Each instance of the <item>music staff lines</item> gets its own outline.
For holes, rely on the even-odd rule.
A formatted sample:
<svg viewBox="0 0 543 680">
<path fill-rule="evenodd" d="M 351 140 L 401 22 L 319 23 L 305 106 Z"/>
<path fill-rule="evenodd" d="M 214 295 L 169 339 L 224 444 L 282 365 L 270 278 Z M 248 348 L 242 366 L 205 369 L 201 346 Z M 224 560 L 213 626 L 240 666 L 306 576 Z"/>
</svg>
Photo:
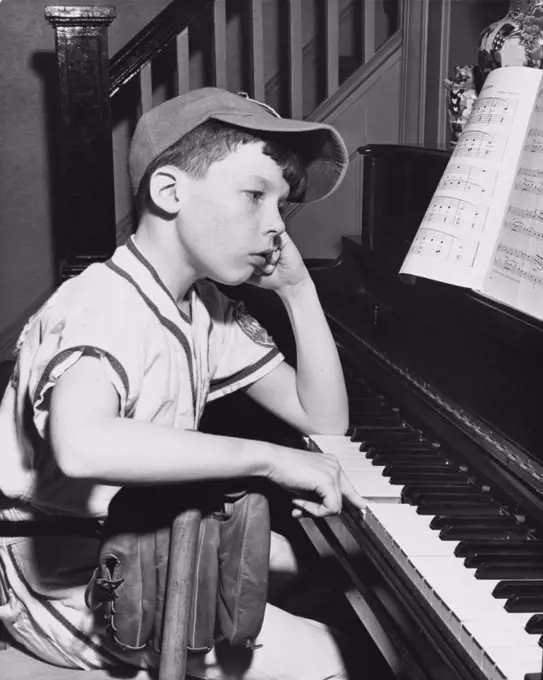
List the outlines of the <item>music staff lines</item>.
<svg viewBox="0 0 543 680">
<path fill-rule="evenodd" d="M 543 210 L 534 210 L 522 208 L 518 208 L 511 206 L 507 212 L 504 225 L 507 230 L 525 235 L 531 238 L 543 240 Z"/>
<path fill-rule="evenodd" d="M 480 97 L 475 103 L 471 112 L 469 122 L 470 125 L 481 123 L 488 124 L 500 124 L 505 125 L 513 123 L 519 100 L 493 97 Z"/>
<path fill-rule="evenodd" d="M 515 275 L 519 278 L 528 281 L 534 285 L 543 288 L 543 255 L 538 253 L 531 255 L 522 250 L 510 247 L 499 243 L 496 253 L 493 264 L 496 269 Z"/>
<path fill-rule="evenodd" d="M 423 221 L 428 222 L 437 223 L 441 225 L 471 229 L 476 232 L 482 232 L 488 212 L 488 208 L 478 206 L 463 200 L 450 197 L 444 197 L 435 196 L 432 200 L 428 208 Z"/>
<path fill-rule="evenodd" d="M 477 253 L 479 242 L 460 239 L 452 235 L 443 233 L 436 230 L 425 228 L 420 228 L 409 250 L 409 255 L 417 255 L 437 259 L 446 262 L 454 262 L 469 267 L 473 267 Z"/>
<path fill-rule="evenodd" d="M 520 168 L 515 179 L 514 187 L 517 191 L 526 192 L 538 196 L 543 195 L 543 170 L 540 170 L 528 168 Z"/>
<path fill-rule="evenodd" d="M 458 158 L 462 156 L 495 161 L 499 161 L 503 160 L 507 142 L 507 136 L 504 134 L 494 134 L 482 131 L 472 130 L 465 130 L 457 144 L 455 150 L 455 154 Z"/>
<path fill-rule="evenodd" d="M 454 190 L 461 191 L 465 193 L 472 193 L 493 195 L 497 178 L 497 172 L 485 168 L 481 168 L 469 165 L 455 164 L 451 164 L 447 168 L 439 184 L 438 191 L 443 190 Z"/>
<path fill-rule="evenodd" d="M 536 128 L 531 128 L 528 133 L 524 147 L 524 151 L 531 153 L 543 153 L 543 130 Z"/>
</svg>

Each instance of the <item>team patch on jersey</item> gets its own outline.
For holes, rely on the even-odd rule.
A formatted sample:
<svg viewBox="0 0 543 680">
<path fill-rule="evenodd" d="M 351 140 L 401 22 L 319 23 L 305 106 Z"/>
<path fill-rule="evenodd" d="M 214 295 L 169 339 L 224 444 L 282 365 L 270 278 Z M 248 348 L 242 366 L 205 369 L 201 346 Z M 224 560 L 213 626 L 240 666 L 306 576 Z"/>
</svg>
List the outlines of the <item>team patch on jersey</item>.
<svg viewBox="0 0 543 680">
<path fill-rule="evenodd" d="M 234 309 L 234 317 L 239 326 L 250 339 L 257 344 L 266 347 L 274 347 L 275 344 L 272 338 L 263 327 L 259 324 L 257 320 L 249 314 L 244 304 L 239 302 L 238 302 Z"/>
</svg>

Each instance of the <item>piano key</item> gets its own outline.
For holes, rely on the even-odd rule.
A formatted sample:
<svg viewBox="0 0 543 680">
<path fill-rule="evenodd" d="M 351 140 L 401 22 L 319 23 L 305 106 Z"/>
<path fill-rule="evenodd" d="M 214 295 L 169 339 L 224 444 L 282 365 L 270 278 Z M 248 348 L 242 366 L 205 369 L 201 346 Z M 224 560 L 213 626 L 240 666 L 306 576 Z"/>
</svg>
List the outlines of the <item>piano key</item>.
<svg viewBox="0 0 543 680">
<path fill-rule="evenodd" d="M 490 527 L 457 527 L 451 526 L 445 527 L 441 530 L 439 535 L 442 540 L 454 540 L 466 542 L 469 541 L 484 541 L 493 542 L 508 541 L 517 538 L 528 537 L 529 531 L 521 526 L 508 526 L 506 525 L 502 527 L 498 526 Z"/>
<path fill-rule="evenodd" d="M 518 594 L 527 596 L 531 594 L 537 597 L 543 596 L 543 573 L 540 580 L 529 581 L 527 580 L 509 580 L 499 582 L 495 587 L 492 594 L 496 598 L 508 598 Z"/>
<path fill-rule="evenodd" d="M 535 634 L 539 635 L 543 634 L 543 614 L 537 614 L 532 616 L 529 620 L 526 625 L 526 631 L 530 634 Z"/>
<path fill-rule="evenodd" d="M 540 597 L 532 596 L 527 596 L 525 597 L 516 595 L 507 599 L 504 607 L 507 612 L 537 612 L 539 613 L 543 612 L 543 592 Z"/>
<path fill-rule="evenodd" d="M 356 432 L 358 433 L 370 430 L 400 431 L 404 430 L 408 427 L 402 418 L 394 414 L 386 413 L 384 414 L 377 414 L 369 416 L 364 416 L 360 421 L 355 423 Z"/>
<path fill-rule="evenodd" d="M 439 515 L 433 517 L 430 524 L 431 528 L 437 530 L 449 527 L 468 527 L 481 528 L 515 526 L 519 523 L 515 517 L 504 514 L 497 517 L 489 517 L 485 518 L 473 517 L 454 517 Z"/>
<path fill-rule="evenodd" d="M 359 442 L 362 450 L 369 446 L 382 447 L 389 445 L 393 446 L 397 449 L 401 447 L 406 448 L 410 445 L 423 441 L 422 434 L 418 432 L 409 430 L 393 430 L 389 431 L 385 430 L 373 432 L 366 430 L 360 430 L 356 429 L 351 437 L 351 441 Z"/>
<path fill-rule="evenodd" d="M 463 500 L 474 497 L 479 496 L 483 493 L 481 487 L 477 487 L 473 484 L 473 488 L 466 486 L 458 486 L 454 487 L 450 486 L 421 487 L 416 485 L 406 485 L 403 489 L 402 496 L 408 502 L 415 504 L 423 500 L 436 500 L 450 498 L 457 500 Z"/>
<path fill-rule="evenodd" d="M 433 451 L 415 451 L 407 450 L 398 454 L 397 452 L 392 453 L 382 452 L 376 453 L 372 458 L 373 465 L 381 465 L 386 466 L 401 465 L 422 464 L 433 467 L 444 467 L 458 469 L 457 465 L 443 456 Z"/>
<path fill-rule="evenodd" d="M 460 475 L 458 479 L 467 479 L 465 472 L 459 471 L 456 466 L 444 466 L 438 467 L 430 465 L 426 465 L 425 461 L 414 461 L 411 465 L 403 463 L 395 465 L 388 465 L 384 467 L 382 474 L 388 476 L 407 474 L 417 478 L 420 476 L 433 476 L 437 475 L 439 479 L 449 478 L 451 474 L 453 479 L 455 475 Z"/>
<path fill-rule="evenodd" d="M 484 554 L 482 555 L 475 555 L 464 559 L 464 567 L 469 568 L 492 567 L 515 568 L 523 568 L 538 567 L 543 569 L 543 555 L 524 555 L 520 554 L 500 555 L 494 555 Z"/>
<path fill-rule="evenodd" d="M 468 517 L 476 519 L 499 517 L 504 514 L 504 508 L 498 505 L 484 505 L 470 504 L 456 505 L 452 502 L 436 502 L 417 507 L 417 513 L 427 515 L 446 515 L 450 517 Z"/>
<path fill-rule="evenodd" d="M 382 476 L 380 469 L 372 466 L 371 461 L 360 452 L 357 444 L 352 442 L 346 437 L 331 435 L 315 435 L 310 438 L 321 450 L 335 455 L 345 471 L 349 479 L 359 494 L 365 498 L 397 503 L 401 502 L 401 488 L 391 485 L 388 479 Z"/>
<path fill-rule="evenodd" d="M 456 557 L 469 557 L 473 555 L 498 554 L 543 554 L 543 543 L 529 540 L 521 537 L 514 537 L 509 540 L 499 541 L 477 541 L 473 542 L 462 540 L 457 546 L 455 550 Z"/>
<path fill-rule="evenodd" d="M 386 443 L 382 441 L 376 444 L 370 444 L 366 446 L 363 441 L 359 446 L 359 450 L 364 452 L 367 458 L 373 458 L 380 453 L 400 453 L 405 452 L 409 453 L 416 452 L 428 452 L 434 454 L 439 453 L 439 449 L 435 447 L 432 443 L 423 440 L 417 441 L 412 441 L 402 442 L 398 440 Z"/>
<path fill-rule="evenodd" d="M 405 486 L 402 495 L 404 502 L 408 502 L 412 505 L 416 505 L 424 507 L 424 505 L 441 501 L 448 501 L 456 503 L 471 503 L 486 504 L 487 500 L 481 495 L 466 493 L 461 493 L 462 489 L 458 486 L 456 494 L 452 489 L 446 492 L 420 492 L 410 495 L 405 493 Z M 442 531 L 444 537 L 446 534 L 446 529 Z"/>
<path fill-rule="evenodd" d="M 521 565 L 513 566 L 506 566 L 487 564 L 476 569 L 474 578 L 482 580 L 488 579 L 495 580 L 528 579 L 530 580 L 540 577 L 543 570 L 540 566 L 525 566 Z"/>
<path fill-rule="evenodd" d="M 531 615 L 527 613 L 507 613 L 499 601 L 492 597 L 492 592 L 498 582 L 478 582 L 473 577 L 473 572 L 464 568 L 462 561 L 450 555 L 450 548 L 454 549 L 453 543 L 443 549 L 443 544 L 429 525 L 429 518 L 415 514 L 413 507 L 404 505 L 386 506 L 370 504 L 366 513 L 366 524 L 378 537 L 398 565 L 404 569 L 409 579 L 443 622 L 481 669 L 495 669 L 486 677 L 500 677 L 498 670 L 509 680 L 523 680 L 524 672 L 537 669 L 532 667 L 533 649 L 537 649 L 537 657 L 541 663 L 541 650 L 525 629 Z M 487 637 L 482 643 L 480 637 Z"/>
<path fill-rule="evenodd" d="M 410 484 L 425 485 L 440 485 L 456 483 L 459 484 L 467 484 L 470 480 L 464 473 L 452 471 L 449 472 L 444 470 L 437 472 L 401 472 L 395 473 L 390 476 L 390 480 L 392 484 L 399 484 L 406 485 Z"/>
</svg>

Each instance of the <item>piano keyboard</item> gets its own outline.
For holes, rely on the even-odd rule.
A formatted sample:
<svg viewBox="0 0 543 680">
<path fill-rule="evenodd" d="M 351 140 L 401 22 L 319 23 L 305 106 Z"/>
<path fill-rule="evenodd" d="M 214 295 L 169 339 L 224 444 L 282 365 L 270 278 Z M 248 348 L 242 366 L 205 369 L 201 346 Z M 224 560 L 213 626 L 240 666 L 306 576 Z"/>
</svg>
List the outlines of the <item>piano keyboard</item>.
<svg viewBox="0 0 543 680">
<path fill-rule="evenodd" d="M 524 516 L 515 513 L 475 471 L 442 450 L 438 442 L 430 441 L 402 420 L 401 415 L 359 382 L 354 397 L 350 401 L 352 426 L 347 437 L 317 435 L 310 438 L 320 450 L 335 454 L 357 491 L 369 501 L 364 522 L 378 543 L 401 569 L 420 597 L 428 603 L 485 677 L 491 680 L 523 680 L 532 672 L 535 678 L 542 670 L 543 644 L 543 542 Z"/>
</svg>

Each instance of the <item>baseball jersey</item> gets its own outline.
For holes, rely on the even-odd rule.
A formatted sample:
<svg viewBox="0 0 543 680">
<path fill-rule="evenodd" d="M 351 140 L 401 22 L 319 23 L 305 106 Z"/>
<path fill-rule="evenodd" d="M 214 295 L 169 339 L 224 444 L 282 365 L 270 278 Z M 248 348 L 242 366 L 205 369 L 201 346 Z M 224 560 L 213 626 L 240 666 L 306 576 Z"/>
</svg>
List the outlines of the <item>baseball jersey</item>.
<svg viewBox="0 0 543 680">
<path fill-rule="evenodd" d="M 106 515 L 109 502 L 119 488 L 65 477 L 56 464 L 47 439 L 47 427 L 51 389 L 62 374 L 85 354 L 91 354 L 99 360 L 118 394 L 120 416 L 183 429 L 196 430 L 206 402 L 253 383 L 275 368 L 284 358 L 266 331 L 247 312 L 243 304 L 229 299 L 207 280 L 198 281 L 189 291 L 190 315 L 182 311 L 154 268 L 137 247 L 132 238 L 106 262 L 93 264 L 77 277 L 64 283 L 26 325 L 19 339 L 14 374 L 0 406 L 0 492 L 46 513 L 101 517 Z"/>
</svg>

